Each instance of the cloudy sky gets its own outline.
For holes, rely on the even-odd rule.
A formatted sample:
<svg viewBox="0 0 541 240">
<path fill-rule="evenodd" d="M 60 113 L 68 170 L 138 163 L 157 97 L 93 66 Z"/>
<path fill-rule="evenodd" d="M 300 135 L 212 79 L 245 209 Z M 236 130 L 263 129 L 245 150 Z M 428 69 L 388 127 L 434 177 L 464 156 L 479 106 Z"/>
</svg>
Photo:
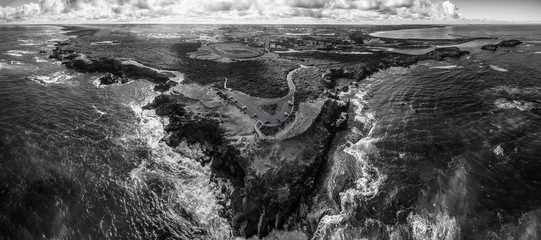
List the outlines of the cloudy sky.
<svg viewBox="0 0 541 240">
<path fill-rule="evenodd" d="M 91 22 L 202 22 L 275 23 L 415 23 L 489 21 L 493 20 L 506 21 L 526 21 L 541 22 L 541 0 L 379 0 L 0 0 L 0 22 L 66 23 Z"/>
</svg>

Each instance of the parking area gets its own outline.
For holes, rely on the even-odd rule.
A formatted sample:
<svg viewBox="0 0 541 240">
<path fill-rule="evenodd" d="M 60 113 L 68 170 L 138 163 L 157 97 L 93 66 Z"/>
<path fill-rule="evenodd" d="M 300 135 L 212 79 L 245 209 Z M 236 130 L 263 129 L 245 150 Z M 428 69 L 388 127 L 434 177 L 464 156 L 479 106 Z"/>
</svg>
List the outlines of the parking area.
<svg viewBox="0 0 541 240">
<path fill-rule="evenodd" d="M 222 92 L 222 93 L 227 101 L 234 105 L 244 112 L 249 116 L 262 123 L 271 126 L 276 126 L 281 124 L 289 116 L 286 116 L 286 112 L 292 114 L 293 108 L 290 94 L 282 98 L 278 99 L 264 99 L 253 97 L 238 91 L 232 90 L 226 90 Z M 277 104 L 276 110 L 274 114 L 270 114 L 262 109 L 261 106 L 266 105 L 270 105 L 273 104 Z"/>
</svg>

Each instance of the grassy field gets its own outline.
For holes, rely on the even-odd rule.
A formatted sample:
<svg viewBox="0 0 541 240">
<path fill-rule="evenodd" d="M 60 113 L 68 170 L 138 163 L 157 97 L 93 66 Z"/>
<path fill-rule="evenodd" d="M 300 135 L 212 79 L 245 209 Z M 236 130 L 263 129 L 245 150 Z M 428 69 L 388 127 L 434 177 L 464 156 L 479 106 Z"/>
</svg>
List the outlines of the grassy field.
<svg viewBox="0 0 541 240">
<path fill-rule="evenodd" d="M 209 48 L 213 49 L 216 53 L 225 57 L 234 58 L 251 58 L 259 56 L 263 54 L 263 53 L 257 50 L 240 44 L 232 43 L 217 43 L 209 46 Z"/>
<path fill-rule="evenodd" d="M 278 104 L 274 103 L 275 104 L 269 104 L 261 105 L 259 108 L 263 110 L 265 112 L 270 115 L 275 115 L 276 113 L 277 107 L 278 109 Z"/>
<path fill-rule="evenodd" d="M 256 97 L 271 98 L 283 97 L 287 94 L 289 90 L 286 79 L 288 72 L 298 67 L 294 62 L 281 60 L 252 60 L 226 63 L 207 60 L 193 59 L 186 56 L 184 44 L 177 44 L 178 57 L 183 59 L 183 63 L 178 66 L 179 71 L 184 74 L 187 82 L 194 82 L 202 84 L 213 84 L 222 87 L 226 76 L 228 79 L 227 86 L 234 89 Z"/>
<path fill-rule="evenodd" d="M 320 94 L 324 92 L 325 86 L 322 80 L 322 75 L 323 71 L 318 68 L 303 68 L 294 73 L 293 78 L 297 90 L 295 93 L 295 97 L 301 102 L 308 99 L 317 99 Z"/>
</svg>

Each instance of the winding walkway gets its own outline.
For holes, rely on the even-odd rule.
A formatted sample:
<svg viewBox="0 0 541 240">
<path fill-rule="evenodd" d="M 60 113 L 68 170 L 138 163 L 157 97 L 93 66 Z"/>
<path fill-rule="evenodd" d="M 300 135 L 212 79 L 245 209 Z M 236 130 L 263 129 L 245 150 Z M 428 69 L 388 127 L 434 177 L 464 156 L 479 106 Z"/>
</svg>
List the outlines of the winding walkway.
<svg viewBox="0 0 541 240">
<path fill-rule="evenodd" d="M 244 112 L 250 116 L 254 114 L 258 116 L 254 125 L 254 129 L 258 135 L 260 139 L 269 139 L 266 135 L 261 132 L 260 127 L 263 123 L 263 121 L 268 120 L 272 122 L 267 126 L 278 126 L 282 123 L 278 123 L 277 119 L 280 119 L 283 123 L 287 118 L 283 113 L 288 112 L 293 113 L 294 107 L 289 105 L 288 101 L 295 103 L 294 95 L 296 90 L 296 87 L 293 81 L 293 74 L 303 68 L 307 68 L 307 66 L 301 65 L 299 67 L 289 72 L 286 78 L 289 90 L 288 94 L 284 97 L 271 99 L 261 98 L 250 96 L 242 92 L 227 88 L 227 78 L 225 78 L 224 87 L 224 92 L 227 92 L 228 101 L 232 101 L 229 97 L 231 96 L 239 102 L 234 103 L 238 107 L 246 106 L 247 108 Z M 270 115 L 258 107 L 266 104 L 277 104 L 276 114 Z"/>
</svg>

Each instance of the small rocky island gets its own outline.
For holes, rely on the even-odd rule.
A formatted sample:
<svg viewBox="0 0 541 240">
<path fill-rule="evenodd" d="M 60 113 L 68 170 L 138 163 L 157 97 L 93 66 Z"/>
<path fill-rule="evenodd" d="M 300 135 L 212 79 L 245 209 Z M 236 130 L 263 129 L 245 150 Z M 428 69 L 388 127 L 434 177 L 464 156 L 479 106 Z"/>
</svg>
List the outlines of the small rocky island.
<svg viewBox="0 0 541 240">
<path fill-rule="evenodd" d="M 485 45 L 481 47 L 482 50 L 495 51 L 500 47 L 514 47 L 519 45 L 523 43 L 522 41 L 518 40 L 505 40 L 495 44 L 491 44 Z"/>
</svg>

